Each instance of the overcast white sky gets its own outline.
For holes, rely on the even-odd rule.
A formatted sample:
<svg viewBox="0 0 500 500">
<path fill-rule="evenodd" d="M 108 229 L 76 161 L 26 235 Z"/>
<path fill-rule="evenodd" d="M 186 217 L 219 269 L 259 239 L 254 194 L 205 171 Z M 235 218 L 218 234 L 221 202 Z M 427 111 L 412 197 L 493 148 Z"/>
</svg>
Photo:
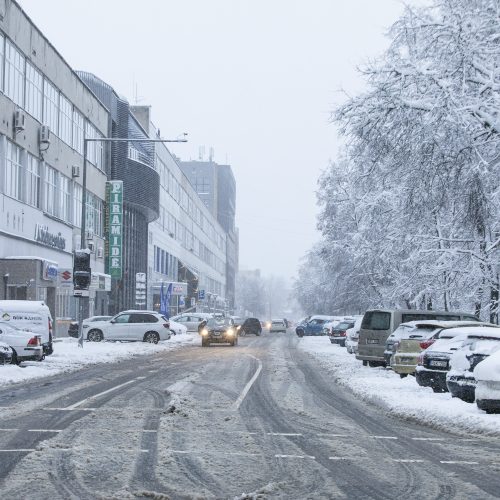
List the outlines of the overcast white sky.
<svg viewBox="0 0 500 500">
<path fill-rule="evenodd" d="M 92 72 L 110 84 L 133 103 L 135 98 L 134 81 L 141 104 L 152 105 L 154 121 L 165 138 L 174 138 L 184 131 L 189 132 L 189 142 L 171 148 L 182 159 L 198 159 L 199 146 L 214 147 L 216 162 L 232 164 L 237 183 L 237 223 L 240 229 L 240 269 L 260 268 L 264 273 L 294 277 L 300 258 L 319 237 L 315 229 L 315 192 L 318 175 L 335 156 L 339 143 L 334 126 L 328 123 L 330 110 L 342 99 L 339 88 L 355 93 L 363 87 L 355 66 L 379 54 L 389 44 L 384 34 L 402 11 L 402 3 L 396 0 L 107 0 L 19 0 L 22 7 L 74 69 Z"/>
</svg>

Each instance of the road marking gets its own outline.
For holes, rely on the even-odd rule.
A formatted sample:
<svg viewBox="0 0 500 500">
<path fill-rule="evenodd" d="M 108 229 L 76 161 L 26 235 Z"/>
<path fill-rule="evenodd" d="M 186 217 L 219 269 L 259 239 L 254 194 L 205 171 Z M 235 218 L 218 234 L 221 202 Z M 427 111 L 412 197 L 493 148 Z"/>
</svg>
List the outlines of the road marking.
<svg viewBox="0 0 500 500">
<path fill-rule="evenodd" d="M 20 452 L 18 453 L 25 452 L 31 452 L 38 451 L 35 449 L 24 449 L 18 448 L 20 449 L 0 449 L 0 452 L 4 453 L 15 452 Z"/>
<path fill-rule="evenodd" d="M 368 436 L 375 439 L 383 439 L 396 440 L 399 438 L 395 436 L 383 436 L 371 435 L 373 436 Z"/>
<path fill-rule="evenodd" d="M 335 456 L 331 456 L 327 458 L 330 460 L 342 461 L 345 460 L 350 460 L 350 458 L 348 457 Z"/>
<path fill-rule="evenodd" d="M 136 379 L 130 380 L 122 384 L 120 384 L 100 393 L 91 396 L 84 399 L 65 408 L 67 410 L 72 410 L 77 408 L 87 402 L 93 399 L 95 399 L 102 396 L 133 383 L 137 380 L 142 378 L 137 377 Z"/>
<path fill-rule="evenodd" d="M 423 463 L 424 461 L 425 460 L 417 459 L 392 459 L 392 461 L 399 463 Z"/>
<path fill-rule="evenodd" d="M 421 437 L 413 437 L 412 440 L 421 441 L 445 441 L 445 439 L 443 438 L 422 437 Z"/>
<path fill-rule="evenodd" d="M 9 428 L 0 428 L 0 432 L 14 432 L 19 431 L 19 429 Z"/>
<path fill-rule="evenodd" d="M 139 376 L 134 379 L 136 380 L 142 380 L 148 378 L 145 376 Z"/>
<path fill-rule="evenodd" d="M 32 432 L 45 433 L 43 432 L 52 433 L 58 433 L 62 432 L 62 430 L 58 430 L 42 429 L 28 429 L 27 432 Z"/>
<path fill-rule="evenodd" d="M 98 409 L 99 408 L 88 408 L 90 407 L 82 408 L 68 408 L 70 407 L 65 408 L 49 407 L 45 407 L 47 408 L 43 408 L 43 410 L 52 411 L 94 411 Z"/>
<path fill-rule="evenodd" d="M 472 461 L 440 461 L 440 463 L 445 464 L 451 464 L 468 465 L 478 465 L 479 463 L 480 462 Z"/>
<path fill-rule="evenodd" d="M 241 404 L 252 386 L 258 377 L 262 369 L 262 363 L 259 359 L 254 356 L 250 354 L 246 354 L 249 356 L 255 359 L 258 363 L 258 367 L 252 378 L 250 380 L 246 385 L 242 392 L 234 404 L 234 410 L 238 410 Z"/>
<path fill-rule="evenodd" d="M 321 433 L 317 433 L 319 434 L 315 434 L 319 437 L 339 437 L 346 438 L 350 437 L 350 436 L 342 434 Z"/>
<path fill-rule="evenodd" d="M 147 449 L 141 449 L 140 452 L 143 453 L 148 453 L 151 451 Z"/>
<path fill-rule="evenodd" d="M 275 432 L 268 432 L 265 434 L 273 436 L 302 436 L 302 434 L 300 433 L 293 433 Z"/>
<path fill-rule="evenodd" d="M 293 458 L 302 459 L 307 458 L 315 460 L 315 458 L 314 456 L 302 455 L 297 455 L 279 454 L 274 454 L 275 458 Z"/>
<path fill-rule="evenodd" d="M 158 432 L 158 430 L 154 430 L 144 429 L 143 432 L 153 433 Z"/>
</svg>

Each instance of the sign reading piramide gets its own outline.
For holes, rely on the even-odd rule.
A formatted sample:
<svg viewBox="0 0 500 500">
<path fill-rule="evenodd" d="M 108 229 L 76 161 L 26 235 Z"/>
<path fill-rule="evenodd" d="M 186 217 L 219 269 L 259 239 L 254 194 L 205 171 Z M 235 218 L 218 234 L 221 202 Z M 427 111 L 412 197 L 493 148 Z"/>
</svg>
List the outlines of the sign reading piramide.
<svg viewBox="0 0 500 500">
<path fill-rule="evenodd" d="M 122 279 L 122 251 L 123 229 L 123 182 L 115 180 L 106 182 L 106 230 L 107 238 L 106 242 L 107 272 L 112 278 Z"/>
</svg>

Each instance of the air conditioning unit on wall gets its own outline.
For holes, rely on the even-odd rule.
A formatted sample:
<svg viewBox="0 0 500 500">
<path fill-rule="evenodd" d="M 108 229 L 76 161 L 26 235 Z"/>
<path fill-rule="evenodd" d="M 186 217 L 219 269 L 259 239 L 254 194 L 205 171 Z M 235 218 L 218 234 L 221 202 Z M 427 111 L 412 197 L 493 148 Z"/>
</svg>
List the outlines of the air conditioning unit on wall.
<svg viewBox="0 0 500 500">
<path fill-rule="evenodd" d="M 80 167 L 78 166 L 72 166 L 72 176 L 73 178 L 80 177 Z"/>
<path fill-rule="evenodd" d="M 46 125 L 42 125 L 40 128 L 39 138 L 41 146 L 42 145 L 46 145 L 50 144 L 50 127 Z"/>
<path fill-rule="evenodd" d="M 16 133 L 21 131 L 25 129 L 25 123 L 26 117 L 25 113 L 21 110 L 20 111 L 19 109 L 15 111 L 14 120 L 14 128 Z"/>
</svg>

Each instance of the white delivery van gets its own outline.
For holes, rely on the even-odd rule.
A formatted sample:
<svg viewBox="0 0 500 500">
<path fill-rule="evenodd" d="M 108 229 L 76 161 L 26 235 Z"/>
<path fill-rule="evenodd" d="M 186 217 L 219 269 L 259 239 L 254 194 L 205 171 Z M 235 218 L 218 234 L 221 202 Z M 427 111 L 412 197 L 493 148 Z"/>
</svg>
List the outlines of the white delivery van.
<svg viewBox="0 0 500 500">
<path fill-rule="evenodd" d="M 12 325 L 20 329 L 29 331 L 41 337 L 44 355 L 49 355 L 53 353 L 53 322 L 49 308 L 43 301 L 15 300 L 0 300 L 0 320 Z"/>
</svg>

